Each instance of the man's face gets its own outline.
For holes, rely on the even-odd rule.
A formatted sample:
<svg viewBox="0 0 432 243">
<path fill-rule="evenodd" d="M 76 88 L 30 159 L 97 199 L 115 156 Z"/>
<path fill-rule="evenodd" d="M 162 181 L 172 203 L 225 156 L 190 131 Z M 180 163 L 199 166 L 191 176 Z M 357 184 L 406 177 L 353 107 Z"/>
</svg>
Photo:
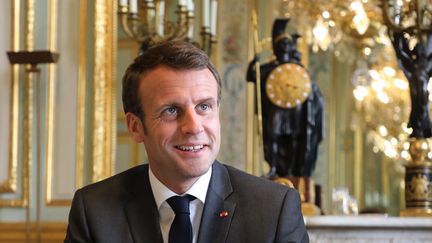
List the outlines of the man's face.
<svg viewBox="0 0 432 243">
<path fill-rule="evenodd" d="M 220 143 L 220 133 L 219 106 L 217 100 L 217 83 L 213 75 L 208 69 L 198 70 L 176 70 L 160 66 L 142 76 L 139 89 L 139 94 L 144 115 L 143 121 L 145 129 L 143 140 L 147 153 L 151 169 L 157 178 L 169 188 L 175 187 L 184 182 L 189 186 L 208 170 L 218 154 Z"/>
<path fill-rule="evenodd" d="M 285 61 L 290 57 L 289 55 L 292 51 L 294 48 L 294 46 L 290 39 L 286 38 L 283 38 L 275 43 L 274 48 L 274 53 L 277 58 L 280 62 L 281 60 Z"/>
</svg>

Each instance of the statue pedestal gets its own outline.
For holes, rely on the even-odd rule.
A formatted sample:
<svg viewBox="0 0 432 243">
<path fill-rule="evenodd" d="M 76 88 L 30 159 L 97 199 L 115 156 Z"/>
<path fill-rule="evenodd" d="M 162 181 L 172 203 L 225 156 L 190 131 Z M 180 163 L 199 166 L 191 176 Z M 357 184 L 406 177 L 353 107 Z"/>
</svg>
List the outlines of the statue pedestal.
<svg viewBox="0 0 432 243">
<path fill-rule="evenodd" d="M 316 194 L 315 189 L 315 184 L 310 177 L 297 177 L 292 176 L 288 177 L 278 177 L 273 179 L 274 182 L 287 186 L 295 188 L 299 192 L 301 199 L 302 205 L 301 203 L 302 212 L 304 216 L 314 216 L 321 215 L 321 211 L 319 207 L 315 203 Z"/>
<path fill-rule="evenodd" d="M 405 179 L 405 196 L 406 208 L 400 212 L 400 216 L 407 217 L 414 216 L 419 217 L 423 216 L 428 217 L 432 217 L 432 162 L 428 161 L 427 155 L 430 150 L 428 142 L 426 139 L 413 139 L 410 143 L 410 149 L 409 149 L 412 159 L 406 166 Z"/>
<path fill-rule="evenodd" d="M 315 205 L 316 204 L 306 202 L 302 202 L 301 206 L 302 214 L 305 216 L 317 216 L 321 215 L 321 211 L 320 208 Z"/>
</svg>

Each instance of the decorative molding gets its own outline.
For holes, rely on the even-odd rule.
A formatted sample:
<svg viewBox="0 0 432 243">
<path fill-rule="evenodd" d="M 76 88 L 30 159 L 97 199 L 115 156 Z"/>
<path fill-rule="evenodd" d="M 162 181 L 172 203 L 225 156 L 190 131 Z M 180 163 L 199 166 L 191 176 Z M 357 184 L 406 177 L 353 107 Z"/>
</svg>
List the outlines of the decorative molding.
<svg viewBox="0 0 432 243">
<path fill-rule="evenodd" d="M 120 144 L 124 144 L 128 145 L 129 149 L 129 153 L 128 153 L 130 156 L 129 166 L 130 168 L 136 166 L 140 163 L 141 153 L 139 146 L 140 146 L 140 143 L 137 143 L 132 140 L 128 132 L 119 132 L 117 136 L 117 143 Z"/>
<path fill-rule="evenodd" d="M 117 122 L 125 122 L 126 120 L 126 118 L 124 112 L 120 111 L 117 111 Z"/>
<path fill-rule="evenodd" d="M 16 192 L 17 187 L 18 147 L 18 138 L 19 124 L 18 120 L 19 114 L 19 85 L 18 66 L 12 66 L 10 67 L 11 71 L 11 82 L 9 118 L 9 137 L 8 141 L 10 141 L 9 147 L 8 158 L 8 174 L 7 178 L 4 182 L 0 182 L 0 193 L 7 192 Z M 19 47 L 19 23 L 20 25 L 19 16 L 19 0 L 13 0 L 11 7 L 11 14 L 12 12 L 11 21 L 11 48 L 13 51 L 17 51 Z"/>
<path fill-rule="evenodd" d="M 364 193 L 362 179 L 364 163 L 363 160 L 363 149 L 364 151 L 363 144 L 364 146 L 363 132 L 360 126 L 356 126 L 354 132 L 354 159 L 353 168 L 354 172 L 353 176 L 354 184 L 354 195 L 357 199 L 359 208 L 363 207 L 364 203 L 363 197 Z M 360 102 L 356 100 L 355 103 L 355 113 L 354 113 L 356 117 L 353 119 L 359 119 L 360 113 L 359 114 L 360 108 Z"/>
<path fill-rule="evenodd" d="M 86 61 L 87 47 L 86 43 L 87 39 L 87 19 L 88 21 L 87 12 L 87 1 L 83 0 L 80 0 L 80 27 L 79 48 L 80 54 L 79 52 L 78 87 L 78 91 L 77 108 L 78 106 L 77 115 L 77 129 L 76 133 L 77 138 L 76 143 L 76 179 L 75 188 L 82 188 L 84 181 L 84 165 L 85 127 L 85 114 L 86 110 L 85 106 L 86 102 Z"/>
<path fill-rule="evenodd" d="M 430 242 L 432 235 L 432 219 L 427 217 L 389 217 L 382 215 L 359 215 L 357 216 L 325 216 L 305 217 L 305 222 L 311 243 L 320 242 L 354 242 L 358 243 L 369 242 Z"/>
<path fill-rule="evenodd" d="M 59 243 L 64 241 L 67 225 L 62 222 L 44 222 L 37 225 L 35 223 L 27 224 L 23 222 L 2 222 L 0 225 L 0 242 L 17 243 L 24 243 L 29 241 L 34 243 L 38 239 L 38 235 L 35 229 L 40 228 L 40 238 L 41 242 L 48 243 Z M 27 236 L 27 230 L 31 233 Z"/>
<path fill-rule="evenodd" d="M 33 132 L 34 108 L 34 91 L 35 75 L 26 71 L 25 75 L 24 88 L 24 99 L 23 120 L 24 118 L 23 127 L 23 140 L 22 179 L 22 193 L 21 199 L 11 201 L 9 206 L 14 207 L 27 207 L 29 199 L 30 170 L 30 167 L 34 160 L 33 155 L 33 145 L 32 143 L 34 135 Z"/>
<path fill-rule="evenodd" d="M 32 140 L 33 136 L 32 132 L 33 126 L 33 96 L 34 92 L 33 81 L 33 75 L 26 73 L 24 84 L 23 114 L 22 145 L 22 160 L 21 187 L 20 198 L 16 199 L 8 199 L 0 200 L 0 207 L 27 207 L 29 199 L 29 187 L 30 173 L 29 168 L 32 161 Z M 18 158 L 18 136 L 19 132 L 18 117 L 19 109 L 20 105 L 18 101 L 19 99 L 19 76 L 18 78 L 19 69 L 18 65 L 14 65 L 12 74 L 14 82 L 12 88 L 12 123 L 12 145 L 10 154 L 12 160 Z M 35 3 L 31 0 L 26 0 L 25 33 L 25 50 L 32 50 L 34 37 L 34 13 Z M 12 8 L 13 18 L 12 24 L 13 26 L 13 50 L 18 50 L 19 48 L 20 6 L 20 0 L 14 0 Z M 18 162 L 12 162 L 12 167 L 11 175 L 17 178 L 18 168 Z"/>
<path fill-rule="evenodd" d="M 26 4 L 25 29 L 25 49 L 28 51 L 32 51 L 34 48 L 35 25 L 35 0 L 26 0 Z"/>
<path fill-rule="evenodd" d="M 93 94 L 94 100 L 93 139 L 93 155 L 92 153 L 93 168 L 92 181 L 95 182 L 103 179 L 113 174 L 115 139 L 116 114 L 115 111 L 115 101 L 114 97 L 115 93 L 114 70 L 114 40 L 114 22 L 116 18 L 115 4 L 114 1 L 95 0 L 94 25 L 95 44 L 94 63 L 94 72 L 93 81 L 94 89 Z"/>
<path fill-rule="evenodd" d="M 329 143 L 328 150 L 328 172 L 327 199 L 326 203 L 327 207 L 326 208 L 330 209 L 330 205 L 332 205 L 331 196 L 332 191 L 339 181 L 336 181 L 338 175 L 338 171 L 341 168 L 337 168 L 337 161 L 336 155 L 337 145 L 336 140 L 337 126 L 336 117 L 337 107 L 337 103 L 335 98 L 330 98 L 328 104 L 329 102 L 328 108 L 329 107 L 328 111 L 329 117 L 329 127 L 328 131 L 329 131 L 328 139 Z M 332 73 L 331 84 L 331 90 L 337 91 L 337 81 L 335 77 L 336 75 L 336 71 L 333 67 Z M 333 66 L 336 66 L 336 60 L 337 59 L 333 58 Z"/>
<path fill-rule="evenodd" d="M 33 124 L 34 118 L 34 93 L 35 89 L 34 85 L 36 76 L 27 71 L 30 66 L 27 66 L 25 74 L 24 90 L 23 133 L 23 154 L 22 169 L 23 167 L 22 176 L 22 196 L 21 200 L 16 201 L 16 205 L 10 205 L 13 206 L 28 207 L 29 203 L 30 187 L 29 189 L 31 175 L 30 168 L 33 162 L 33 134 L 34 128 Z M 25 49 L 29 51 L 33 50 L 34 46 L 35 12 L 35 0 L 26 0 L 26 4 L 25 31 Z"/>
<path fill-rule="evenodd" d="M 48 69 L 47 94 L 46 111 L 46 164 L 45 169 L 46 179 L 45 184 L 46 188 L 46 204 L 50 206 L 53 202 L 52 195 L 52 179 L 53 175 L 52 171 L 53 163 L 54 140 L 55 122 L 55 101 L 56 79 L 55 64 L 49 64 Z M 54 52 L 57 48 L 57 40 L 56 36 L 57 30 L 57 5 L 56 1 L 50 0 L 48 8 L 48 48 Z M 38 179 L 42 181 L 42 178 Z"/>
<path fill-rule="evenodd" d="M 81 0 L 79 10 L 79 41 L 77 49 L 79 50 L 78 63 L 78 70 L 77 93 L 76 101 L 77 105 L 76 118 L 76 126 L 75 165 L 75 188 L 79 188 L 83 186 L 84 150 L 85 124 L 85 112 L 86 92 L 85 88 L 86 76 L 86 60 L 87 6 L 86 2 Z M 46 129 L 47 133 L 46 163 L 46 193 L 45 204 L 49 206 L 69 206 L 71 203 L 71 199 L 55 199 L 53 196 L 53 177 L 55 176 L 53 172 L 54 150 L 55 117 L 56 79 L 57 81 L 55 65 L 51 64 L 48 70 L 49 75 L 47 84 L 48 88 L 47 95 L 47 125 Z M 57 1 L 50 0 L 49 7 L 48 24 L 49 22 L 48 45 L 50 50 L 57 49 L 58 32 L 56 32 L 58 20 L 58 11 Z"/>
</svg>

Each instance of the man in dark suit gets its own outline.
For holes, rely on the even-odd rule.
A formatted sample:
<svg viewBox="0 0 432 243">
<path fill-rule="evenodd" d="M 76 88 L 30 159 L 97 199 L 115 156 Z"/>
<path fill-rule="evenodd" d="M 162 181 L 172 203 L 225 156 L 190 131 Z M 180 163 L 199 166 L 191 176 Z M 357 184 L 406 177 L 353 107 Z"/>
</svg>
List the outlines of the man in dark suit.
<svg viewBox="0 0 432 243">
<path fill-rule="evenodd" d="M 177 41 L 168 41 L 154 46 L 145 51 L 130 65 L 123 78 L 123 102 L 128 130 L 135 142 L 144 143 L 149 161 L 148 165 L 141 165 L 102 181 L 79 189 L 75 194 L 69 216 L 69 222 L 65 242 L 100 242 L 104 243 L 117 242 L 121 243 L 144 242 L 155 243 L 170 242 L 209 243 L 230 242 L 234 243 L 297 242 L 309 242 L 301 211 L 299 195 L 295 190 L 245 173 L 216 161 L 220 145 L 220 126 L 219 115 L 221 92 L 221 80 L 216 70 L 204 52 L 189 43 Z M 181 212 L 176 209 L 177 199 L 186 203 L 188 207 Z"/>
</svg>

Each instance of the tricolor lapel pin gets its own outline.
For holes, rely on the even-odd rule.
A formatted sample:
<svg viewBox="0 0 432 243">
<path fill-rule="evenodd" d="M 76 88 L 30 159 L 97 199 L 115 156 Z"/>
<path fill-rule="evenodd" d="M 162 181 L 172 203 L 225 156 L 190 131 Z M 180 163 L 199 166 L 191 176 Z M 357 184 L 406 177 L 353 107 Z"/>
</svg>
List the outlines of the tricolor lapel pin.
<svg viewBox="0 0 432 243">
<path fill-rule="evenodd" d="M 219 213 L 219 217 L 223 218 L 228 216 L 229 215 L 227 211 L 222 211 Z"/>
</svg>

